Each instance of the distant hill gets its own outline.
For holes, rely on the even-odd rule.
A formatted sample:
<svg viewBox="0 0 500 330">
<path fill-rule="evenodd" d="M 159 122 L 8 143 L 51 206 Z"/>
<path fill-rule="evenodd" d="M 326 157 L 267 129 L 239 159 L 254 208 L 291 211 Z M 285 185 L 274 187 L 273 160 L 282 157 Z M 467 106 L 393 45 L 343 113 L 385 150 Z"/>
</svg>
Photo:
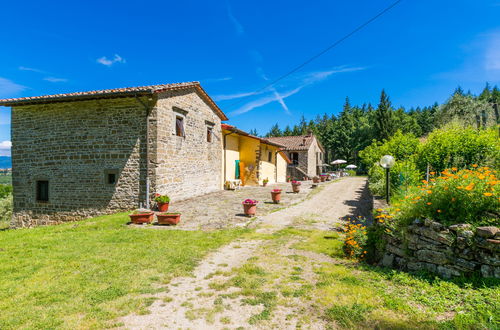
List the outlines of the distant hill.
<svg viewBox="0 0 500 330">
<path fill-rule="evenodd" d="M 0 169 L 9 168 L 13 167 L 12 166 L 12 160 L 10 156 L 0 156 Z"/>
</svg>

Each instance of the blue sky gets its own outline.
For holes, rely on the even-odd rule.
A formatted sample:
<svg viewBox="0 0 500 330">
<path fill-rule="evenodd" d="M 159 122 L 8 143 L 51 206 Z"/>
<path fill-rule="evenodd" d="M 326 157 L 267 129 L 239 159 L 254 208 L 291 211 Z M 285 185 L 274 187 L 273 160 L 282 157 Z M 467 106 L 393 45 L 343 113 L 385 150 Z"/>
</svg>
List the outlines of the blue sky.
<svg viewBox="0 0 500 330">
<path fill-rule="evenodd" d="M 475 93 L 480 92 L 487 80 L 493 85 L 500 83 L 500 0 L 405 0 L 383 17 L 298 72 L 261 93 L 255 91 L 320 51 L 393 2 L 384 0 L 343 1 L 337 0 L 309 1 L 187 1 L 134 1 L 11 1 L 2 3 L 0 67 L 0 98 L 15 97 L 173 82 L 199 81 L 230 118 L 229 122 L 245 130 L 255 128 L 263 134 L 277 121 L 281 126 L 297 124 L 302 114 L 311 119 L 318 114 L 339 112 L 346 96 L 355 104 L 366 102 L 377 103 L 381 88 L 385 88 L 394 105 L 408 107 L 443 102 L 458 85 Z M 0 111 L 0 154 L 8 153 L 10 134 L 10 111 L 3 107 Z"/>
</svg>

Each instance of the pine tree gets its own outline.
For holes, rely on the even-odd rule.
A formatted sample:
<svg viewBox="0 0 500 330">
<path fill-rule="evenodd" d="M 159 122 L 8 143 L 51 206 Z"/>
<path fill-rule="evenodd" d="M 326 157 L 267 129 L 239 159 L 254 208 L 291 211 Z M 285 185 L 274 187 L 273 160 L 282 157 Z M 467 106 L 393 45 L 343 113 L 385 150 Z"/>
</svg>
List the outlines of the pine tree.
<svg viewBox="0 0 500 330">
<path fill-rule="evenodd" d="M 393 123 L 391 103 L 387 95 L 383 89 L 380 98 L 380 102 L 375 112 L 375 124 L 374 122 L 375 130 L 375 138 L 380 141 L 387 139 L 393 135 L 394 131 L 394 123 Z"/>
<path fill-rule="evenodd" d="M 259 136 L 258 133 L 257 129 L 255 127 L 253 130 L 252 128 L 249 132 L 249 134 L 255 136 Z"/>
<path fill-rule="evenodd" d="M 283 135 L 282 132 L 279 127 L 278 123 L 276 123 L 276 124 L 272 126 L 270 130 L 266 135 L 266 137 L 279 137 Z"/>
</svg>

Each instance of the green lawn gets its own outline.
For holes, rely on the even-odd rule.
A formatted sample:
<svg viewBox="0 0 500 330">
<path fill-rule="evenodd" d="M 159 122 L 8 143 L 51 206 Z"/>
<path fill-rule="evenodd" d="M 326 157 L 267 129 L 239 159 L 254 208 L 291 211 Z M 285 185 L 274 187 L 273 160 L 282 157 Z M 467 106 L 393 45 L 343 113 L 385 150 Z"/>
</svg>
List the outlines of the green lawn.
<svg viewBox="0 0 500 330">
<path fill-rule="evenodd" d="M 114 326 L 113 322 L 118 316 L 133 312 L 143 312 L 152 301 L 140 295 L 158 292 L 158 284 L 169 282 L 173 277 L 187 275 L 207 252 L 227 243 L 244 232 L 243 230 L 225 230 L 216 232 L 161 230 L 127 227 L 128 218 L 126 214 L 116 214 L 63 225 L 16 230 L 0 231 L 0 329 L 19 328 L 98 328 Z"/>
</svg>

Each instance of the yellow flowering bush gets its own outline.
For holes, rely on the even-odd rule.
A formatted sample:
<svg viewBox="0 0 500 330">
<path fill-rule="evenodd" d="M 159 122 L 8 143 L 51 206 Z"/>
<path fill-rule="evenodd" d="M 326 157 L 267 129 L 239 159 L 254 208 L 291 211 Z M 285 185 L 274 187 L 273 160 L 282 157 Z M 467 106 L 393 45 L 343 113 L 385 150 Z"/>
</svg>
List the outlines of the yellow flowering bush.
<svg viewBox="0 0 500 330">
<path fill-rule="evenodd" d="M 364 247 L 366 243 L 367 235 L 366 226 L 359 223 L 355 223 L 347 222 L 344 227 L 346 234 L 344 241 L 343 250 L 346 256 L 353 259 L 363 260 L 366 256 L 367 252 Z"/>
<path fill-rule="evenodd" d="M 429 218 L 447 225 L 458 223 L 468 223 L 477 225 L 484 224 L 498 224 L 500 213 L 500 181 L 497 175 L 497 171 L 488 167 L 483 167 L 473 164 L 470 169 L 449 168 L 439 173 L 431 172 L 429 181 L 423 180 L 420 185 L 410 187 L 404 196 L 395 201 L 390 211 L 398 220 L 407 223 L 417 218 Z"/>
</svg>

